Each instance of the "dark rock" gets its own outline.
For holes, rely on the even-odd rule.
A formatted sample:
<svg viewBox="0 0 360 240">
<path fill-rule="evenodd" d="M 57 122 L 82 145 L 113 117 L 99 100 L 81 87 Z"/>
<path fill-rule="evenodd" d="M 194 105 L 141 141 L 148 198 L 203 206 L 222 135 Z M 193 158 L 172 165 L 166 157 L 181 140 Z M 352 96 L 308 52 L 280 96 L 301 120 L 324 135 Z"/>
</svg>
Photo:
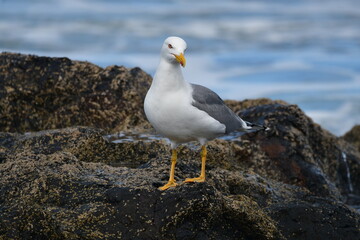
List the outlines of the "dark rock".
<svg viewBox="0 0 360 240">
<path fill-rule="evenodd" d="M 265 178 L 240 165 L 235 153 L 244 151 L 237 141 L 231 142 L 219 140 L 210 143 L 209 152 L 208 182 L 196 184 L 185 184 L 161 193 L 157 188 L 167 180 L 169 168 L 169 149 L 159 141 L 150 142 L 138 141 L 116 144 L 106 141 L 101 130 L 79 127 L 24 134 L 4 134 L 2 149 L 4 149 L 5 160 L 0 166 L 0 238 L 24 238 L 47 239 L 81 238 L 90 239 L 96 238 L 143 239 L 336 239 L 332 236 L 350 236 L 342 239 L 351 239 L 360 233 L 359 227 L 360 214 L 338 201 L 322 197 L 303 188 L 270 179 L 271 173 Z M 194 147 L 183 146 L 180 150 L 176 173 L 176 178 L 179 182 L 190 176 L 196 176 L 199 171 L 198 153 Z M 125 166 L 131 162 L 132 157 L 134 162 L 132 168 L 108 166 L 104 163 Z M 255 156 L 254 149 L 250 147 L 247 156 Z"/>
<path fill-rule="evenodd" d="M 223 194 L 213 186 L 208 184 L 185 185 L 170 191 L 161 192 L 154 187 L 152 183 L 159 180 L 159 175 L 166 170 L 165 164 L 154 164 L 160 167 L 140 169 L 116 168 L 97 163 L 87 163 L 79 161 L 72 154 L 64 152 L 58 152 L 50 154 L 18 154 L 16 159 L 2 164 L 0 170 L 1 181 L 0 194 L 0 200 L 2 207 L 0 211 L 1 229 L 0 236 L 4 238 L 25 238 L 48 239 L 80 238 L 159 239 L 207 239 L 212 238 L 235 239 L 277 239 L 281 237 L 275 223 L 264 210 L 259 207 L 256 202 L 248 197 L 239 195 L 230 197 Z"/>
<path fill-rule="evenodd" d="M 289 104 L 284 101 L 280 100 L 273 100 L 266 98 L 260 98 L 256 99 L 247 99 L 242 101 L 230 100 L 225 100 L 226 105 L 230 107 L 234 112 L 238 112 L 248 108 L 255 107 L 261 105 L 276 104 L 287 105 Z"/>
<path fill-rule="evenodd" d="M 136 127 L 148 127 L 142 108 L 144 98 L 151 81 L 151 77 L 138 68 L 128 69 L 124 67 L 112 66 L 103 69 L 93 64 L 87 62 L 73 61 L 67 58 L 54 58 L 8 53 L 1 53 L 0 58 L 0 131 L 11 132 L 18 132 L 37 131 L 47 129 L 62 128 L 77 125 L 97 127 L 113 132 Z"/>
<path fill-rule="evenodd" d="M 250 142 L 256 150 L 244 161 L 238 162 L 245 168 L 250 169 L 259 174 L 278 181 L 303 187 L 320 196 L 334 197 L 338 199 L 343 195 L 350 193 L 349 188 L 350 184 L 344 164 L 344 154 L 347 156 L 348 164 L 352 170 L 351 183 L 353 187 L 352 193 L 360 194 L 360 182 L 356 176 L 359 176 L 360 157 L 359 152 L 355 151 L 350 144 L 347 143 L 331 134 L 316 124 L 308 117 L 295 105 L 285 105 L 276 103 L 250 108 L 239 113 L 241 117 L 249 121 L 257 121 L 268 126 L 271 131 L 252 133 L 242 136 L 242 140 Z"/>
<path fill-rule="evenodd" d="M 355 126 L 343 136 L 344 140 L 352 144 L 360 151 L 360 125 L 357 125 Z"/>
<path fill-rule="evenodd" d="M 4 133 L 0 133 L 3 137 L 0 143 L 0 148 L 2 151 L 2 162 L 11 161 L 16 157 L 18 153 L 41 154 L 51 154 L 59 151 L 63 151 L 71 153 L 80 161 L 91 162 L 101 162 L 116 166 L 138 167 L 143 164 L 147 163 L 152 158 L 163 152 L 165 157 L 168 150 L 166 146 L 159 144 L 159 141 L 145 142 L 140 141 L 126 142 L 115 144 L 109 142 L 103 136 L 105 132 L 99 129 L 80 127 L 57 129 L 24 134 Z"/>
<path fill-rule="evenodd" d="M 360 155 L 358 149 L 346 141 L 356 142 L 356 134 L 349 138 L 338 138 L 323 130 L 302 112 L 297 106 L 267 99 L 248 100 L 241 102 L 227 101 L 228 105 L 236 111 L 246 120 L 267 125 L 271 130 L 264 132 L 254 132 L 243 135 L 235 133 L 230 140 L 217 139 L 208 144 L 207 182 L 195 184 L 184 184 L 161 193 L 157 188 L 167 182 L 170 165 L 170 150 L 163 140 L 135 138 L 131 141 L 121 141 L 114 143 L 107 133 L 130 129 L 142 130 L 149 127 L 142 111 L 142 101 L 151 80 L 149 76 L 137 68 L 131 70 L 121 67 L 114 66 L 103 69 L 89 63 L 73 61 L 66 58 L 50 58 L 4 53 L 0 55 L 0 98 L 0 129 L 7 132 L 0 133 L 0 239 L 357 239 L 360 234 L 360 213 L 345 204 L 360 205 Z M 180 147 L 175 179 L 179 182 L 198 175 L 200 168 L 199 145 L 191 143 Z M 9 132 L 31 131 L 35 132 L 22 134 Z M 88 127 L 72 127 L 80 124 Z"/>
<path fill-rule="evenodd" d="M 358 239 L 360 235 L 359 222 L 359 218 L 355 215 L 353 211 L 344 205 L 330 201 L 327 199 L 313 197 L 306 198 L 306 201 L 291 201 L 284 204 L 275 204 L 270 207 L 271 216 L 278 221 L 282 233 L 290 239 L 336 239 Z M 358 226 L 353 228 L 349 226 Z"/>
</svg>

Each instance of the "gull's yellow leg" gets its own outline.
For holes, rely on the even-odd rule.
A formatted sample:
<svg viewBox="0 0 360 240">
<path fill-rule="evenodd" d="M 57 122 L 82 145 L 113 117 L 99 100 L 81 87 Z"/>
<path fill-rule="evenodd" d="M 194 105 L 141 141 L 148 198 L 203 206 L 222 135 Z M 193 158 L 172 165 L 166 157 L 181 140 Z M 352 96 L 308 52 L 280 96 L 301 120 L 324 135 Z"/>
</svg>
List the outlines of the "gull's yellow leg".
<svg viewBox="0 0 360 240">
<path fill-rule="evenodd" d="M 204 182 L 205 180 L 205 171 L 206 159 L 207 151 L 205 146 L 202 146 L 201 155 L 202 164 L 201 169 L 201 173 L 199 177 L 195 178 L 189 178 L 185 179 L 184 183 L 191 182 Z"/>
<path fill-rule="evenodd" d="M 161 187 L 159 187 L 159 190 L 165 190 L 171 187 L 175 187 L 177 185 L 175 180 L 174 177 L 175 171 L 175 167 L 177 159 L 177 151 L 176 149 L 172 149 L 171 164 L 171 165 L 170 175 L 168 183 Z"/>
</svg>

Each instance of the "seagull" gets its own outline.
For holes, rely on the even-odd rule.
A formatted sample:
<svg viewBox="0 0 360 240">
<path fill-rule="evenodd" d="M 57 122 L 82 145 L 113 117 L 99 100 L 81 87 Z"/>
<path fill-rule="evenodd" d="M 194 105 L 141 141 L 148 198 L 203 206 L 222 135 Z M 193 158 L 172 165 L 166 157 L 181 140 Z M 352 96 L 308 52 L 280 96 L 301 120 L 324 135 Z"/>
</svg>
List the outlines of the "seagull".
<svg viewBox="0 0 360 240">
<path fill-rule="evenodd" d="M 250 123 L 243 120 L 231 110 L 215 92 L 203 86 L 187 82 L 183 76 L 181 66 L 185 67 L 186 61 L 184 54 L 187 48 L 186 42 L 182 39 L 178 37 L 168 37 L 163 44 L 161 50 L 160 62 L 158 66 L 151 85 L 144 100 L 144 109 L 147 119 L 159 134 L 169 139 L 171 143 L 171 163 L 170 176 L 168 182 L 158 190 L 165 190 L 177 186 L 175 178 L 175 167 L 177 160 L 177 146 L 183 143 L 194 141 L 198 141 L 201 145 L 201 172 L 199 177 L 185 179 L 184 183 L 195 182 L 205 182 L 205 168 L 207 151 L 205 146 L 207 142 L 216 138 L 230 133 L 236 130 L 245 132 L 252 130 L 266 129 L 266 127 L 259 125 Z"/>
</svg>

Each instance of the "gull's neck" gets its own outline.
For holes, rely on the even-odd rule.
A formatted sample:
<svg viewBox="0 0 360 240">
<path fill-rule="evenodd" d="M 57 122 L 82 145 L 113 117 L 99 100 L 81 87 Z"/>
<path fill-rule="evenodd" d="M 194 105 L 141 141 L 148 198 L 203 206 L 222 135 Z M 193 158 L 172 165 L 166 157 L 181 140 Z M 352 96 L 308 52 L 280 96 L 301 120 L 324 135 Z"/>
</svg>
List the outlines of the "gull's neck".
<svg viewBox="0 0 360 240">
<path fill-rule="evenodd" d="M 154 88 L 169 91 L 173 90 L 177 90 L 186 88 L 189 84 L 184 80 L 180 64 L 176 63 L 171 63 L 161 58 L 160 62 L 153 79 L 152 86 L 150 87 Z"/>
</svg>

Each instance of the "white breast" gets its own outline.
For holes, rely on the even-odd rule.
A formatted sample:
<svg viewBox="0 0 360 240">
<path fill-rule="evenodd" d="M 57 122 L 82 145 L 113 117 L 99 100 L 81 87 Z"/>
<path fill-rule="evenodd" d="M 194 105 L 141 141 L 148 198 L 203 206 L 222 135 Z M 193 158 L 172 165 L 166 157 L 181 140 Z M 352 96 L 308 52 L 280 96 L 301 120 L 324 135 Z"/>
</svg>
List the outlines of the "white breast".
<svg viewBox="0 0 360 240">
<path fill-rule="evenodd" d="M 156 91 L 156 89 L 150 88 L 146 96 L 144 104 L 144 108 L 147 118 L 156 130 L 157 132 L 175 142 L 180 143 L 203 139 L 210 140 L 225 133 L 225 126 L 211 117 L 205 112 L 198 109 L 191 104 L 193 100 L 191 94 L 191 89 L 189 87 L 168 91 Z"/>
</svg>

